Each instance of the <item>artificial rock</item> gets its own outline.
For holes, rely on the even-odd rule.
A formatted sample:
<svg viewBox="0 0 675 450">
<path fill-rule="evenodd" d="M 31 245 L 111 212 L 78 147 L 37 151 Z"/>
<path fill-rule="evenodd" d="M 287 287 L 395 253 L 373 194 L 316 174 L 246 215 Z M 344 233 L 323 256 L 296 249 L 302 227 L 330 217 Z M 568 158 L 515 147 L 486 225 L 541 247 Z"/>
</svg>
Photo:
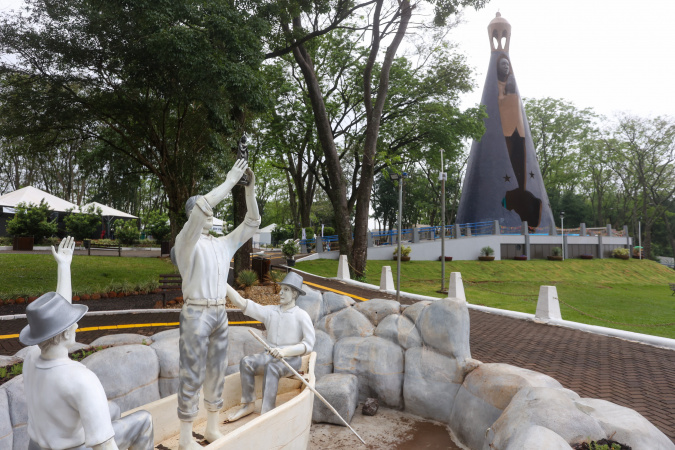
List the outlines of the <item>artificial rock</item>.
<svg viewBox="0 0 675 450">
<path fill-rule="evenodd" d="M 473 449 L 478 449 L 482 448 L 486 432 L 492 425 L 502 414 L 502 410 L 495 407 L 483 399 L 472 394 L 462 385 L 457 392 L 450 416 L 449 422 L 455 435 L 460 442 L 467 447 Z"/>
<path fill-rule="evenodd" d="M 401 346 L 406 350 L 413 347 L 420 347 L 422 344 L 422 340 L 418 330 L 410 319 L 405 316 L 397 314 L 391 314 L 379 323 L 373 334 L 381 337 Z"/>
<path fill-rule="evenodd" d="M 315 342 L 313 351 L 317 353 L 317 357 L 315 367 L 315 375 L 318 379 L 327 374 L 331 374 L 333 371 L 333 357 L 334 341 L 328 334 L 320 330 L 315 330 Z"/>
<path fill-rule="evenodd" d="M 320 291 L 313 289 L 305 284 L 303 288 L 305 295 L 299 295 L 296 301 L 296 305 L 307 312 L 315 326 L 324 314 L 324 306 L 323 297 Z"/>
<path fill-rule="evenodd" d="M 403 385 L 404 357 L 403 350 L 397 345 L 384 339 L 374 336 L 368 337 L 347 337 L 336 342 L 334 350 L 333 361 L 335 373 L 351 373 L 357 375 L 359 379 L 359 400 L 362 401 L 369 397 L 374 397 L 387 406 L 400 409 L 403 405 L 402 389 Z"/>
<path fill-rule="evenodd" d="M 405 352 L 405 368 L 403 392 L 406 411 L 423 417 L 448 423 L 457 392 L 460 388 L 463 376 L 463 370 L 458 364 L 456 359 L 452 359 L 437 353 L 432 350 L 421 347 L 414 347 Z"/>
<path fill-rule="evenodd" d="M 337 312 L 327 315 L 320 320 L 316 328 L 327 333 L 336 341 L 346 337 L 364 337 L 371 336 L 374 331 L 374 327 L 370 321 L 361 313 L 354 308 L 348 307 Z"/>
<path fill-rule="evenodd" d="M 504 450 L 570 450 L 570 445 L 562 437 L 549 429 L 538 425 L 535 425 L 530 427 L 517 430 L 503 449 Z M 492 450 L 486 444 L 482 450 Z"/>
<path fill-rule="evenodd" d="M 358 404 L 358 378 L 352 374 L 340 373 L 342 374 L 330 374 L 326 375 L 317 381 L 315 388 L 337 411 L 344 420 L 350 423 Z M 318 423 L 330 423 L 338 425 L 343 425 L 342 421 L 322 402 L 315 395 L 312 416 L 312 421 Z"/>
<path fill-rule="evenodd" d="M 229 328 L 228 345 L 228 366 L 226 375 L 239 372 L 239 365 L 242 358 L 249 355 L 264 352 L 264 347 L 251 334 L 249 330 L 251 330 L 259 336 L 264 337 L 264 333 L 260 330 L 249 327 L 243 327 L 237 326 Z"/>
<path fill-rule="evenodd" d="M 393 300 L 381 299 L 373 299 L 366 302 L 361 302 L 355 305 L 355 309 L 356 309 L 367 317 L 373 325 L 377 326 L 379 323 L 391 314 L 400 314 L 401 310 L 399 303 Z"/>
<path fill-rule="evenodd" d="M 93 347 L 105 347 L 136 344 L 145 345 L 151 345 L 154 341 L 153 337 L 143 336 L 138 334 L 128 333 L 124 333 L 120 334 L 116 334 L 99 337 L 90 344 Z"/>
<path fill-rule="evenodd" d="M 12 435 L 13 449 L 16 450 L 28 448 L 29 438 L 27 428 L 28 416 L 27 405 L 25 400 L 23 375 L 20 375 L 5 383 L 2 387 L 6 394 L 8 402 L 8 408 L 9 416 L 12 426 Z"/>
<path fill-rule="evenodd" d="M 0 450 L 12 450 L 13 433 L 9 410 L 9 403 L 6 391 L 4 388 L 0 387 Z"/>
<path fill-rule="evenodd" d="M 323 314 L 326 315 L 339 311 L 343 309 L 354 305 L 355 301 L 351 298 L 347 296 L 331 292 L 323 292 Z"/>
<path fill-rule="evenodd" d="M 155 350 L 146 345 L 125 345 L 107 349 L 93 354 L 84 359 L 82 363 L 95 373 L 99 379 L 106 393 L 108 400 L 114 400 L 123 412 L 160 399 L 158 382 L 159 374 L 159 361 Z"/>
<path fill-rule="evenodd" d="M 422 310 L 416 322 L 424 343 L 444 355 L 463 361 L 471 358 L 469 338 L 469 316 L 467 303 L 457 299 L 449 299 L 445 298 L 434 302 Z"/>
<path fill-rule="evenodd" d="M 432 303 L 431 301 L 418 301 L 411 305 L 407 306 L 403 310 L 402 314 L 408 318 L 414 323 L 416 323 L 420 315 L 424 309 Z"/>
<path fill-rule="evenodd" d="M 179 356 L 179 350 L 178 346 L 179 336 L 173 336 L 175 337 L 162 339 L 149 346 L 156 352 L 159 364 L 159 374 L 158 385 L 160 397 L 163 398 L 175 394 L 178 390 Z"/>
</svg>

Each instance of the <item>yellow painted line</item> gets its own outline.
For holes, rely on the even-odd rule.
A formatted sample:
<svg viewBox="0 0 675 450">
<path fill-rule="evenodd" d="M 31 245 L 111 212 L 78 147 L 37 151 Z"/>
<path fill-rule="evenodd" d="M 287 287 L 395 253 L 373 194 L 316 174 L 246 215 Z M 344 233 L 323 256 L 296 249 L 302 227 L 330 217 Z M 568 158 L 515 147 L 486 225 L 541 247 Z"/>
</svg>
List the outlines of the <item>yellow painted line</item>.
<svg viewBox="0 0 675 450">
<path fill-rule="evenodd" d="M 19 336 L 19 334 L 12 334 L 10 335 L 0 335 L 0 339 L 9 339 L 18 338 Z"/>
<path fill-rule="evenodd" d="M 242 324 L 259 324 L 262 322 L 256 321 L 237 321 L 233 322 L 229 322 L 229 324 L 239 325 Z"/>
<path fill-rule="evenodd" d="M 364 298 L 347 293 L 320 285 L 306 281 L 304 281 L 304 285 L 305 284 L 316 287 L 333 292 L 351 297 L 352 298 L 357 299 L 363 301 L 368 301 L 369 299 Z"/>
</svg>

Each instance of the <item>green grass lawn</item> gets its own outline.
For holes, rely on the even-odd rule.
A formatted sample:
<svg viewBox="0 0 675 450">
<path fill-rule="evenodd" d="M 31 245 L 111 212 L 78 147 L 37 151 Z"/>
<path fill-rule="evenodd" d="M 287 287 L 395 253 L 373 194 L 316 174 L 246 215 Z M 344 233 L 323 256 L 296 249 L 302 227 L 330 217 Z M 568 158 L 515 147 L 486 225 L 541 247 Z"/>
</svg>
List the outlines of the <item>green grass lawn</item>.
<svg viewBox="0 0 675 450">
<path fill-rule="evenodd" d="M 140 285 L 146 286 L 152 283 L 157 283 L 159 274 L 175 272 L 175 268 L 168 260 L 156 258 L 88 256 L 75 255 L 71 266 L 72 278 L 72 287 L 75 294 L 104 292 L 111 289 L 118 290 L 133 290 Z M 0 298 L 4 299 L 35 295 L 55 290 L 57 282 L 57 265 L 51 254 L 0 254 Z"/>
<path fill-rule="evenodd" d="M 534 314 L 540 285 L 555 285 L 561 304 L 562 319 L 666 337 L 675 338 L 675 299 L 667 283 L 675 283 L 675 271 L 652 261 L 642 260 L 597 259 L 591 260 L 570 259 L 561 262 L 544 260 L 522 261 L 455 261 L 446 263 L 446 287 L 450 272 L 461 272 L 468 303 Z M 438 293 L 441 283 L 441 263 L 434 261 L 411 261 L 402 263 L 401 286 L 402 291 L 442 298 L 442 294 Z M 295 264 L 298 269 L 323 276 L 336 277 L 338 261 L 332 260 L 317 260 Z M 396 261 L 367 261 L 366 282 L 378 285 L 382 266 L 390 265 L 396 278 Z M 668 326 L 643 326 L 656 324 L 672 324 Z M 573 306 L 585 314 L 574 311 Z"/>
</svg>

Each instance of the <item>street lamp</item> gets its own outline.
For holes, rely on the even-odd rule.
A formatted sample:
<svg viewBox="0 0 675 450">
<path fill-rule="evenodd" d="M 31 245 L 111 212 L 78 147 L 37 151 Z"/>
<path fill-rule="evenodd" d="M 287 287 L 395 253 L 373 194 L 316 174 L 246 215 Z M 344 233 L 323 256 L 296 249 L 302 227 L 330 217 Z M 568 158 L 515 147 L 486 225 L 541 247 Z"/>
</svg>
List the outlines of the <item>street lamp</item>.
<svg viewBox="0 0 675 450">
<path fill-rule="evenodd" d="M 400 303 L 400 277 L 401 255 L 401 235 L 402 201 L 402 191 L 403 181 L 408 175 L 405 171 L 400 174 L 394 173 L 390 174 L 391 181 L 398 181 L 399 187 L 399 206 L 398 210 L 397 233 L 397 247 L 398 245 L 397 254 L 397 282 L 396 301 Z"/>
<path fill-rule="evenodd" d="M 564 261 L 565 255 L 565 248 L 564 229 L 564 211 L 561 211 L 560 214 L 561 223 L 562 241 L 562 258 Z"/>
<path fill-rule="evenodd" d="M 441 172 L 439 175 L 439 179 L 441 182 L 441 227 L 442 231 L 441 234 L 441 263 L 442 273 L 441 288 L 440 292 L 443 293 L 445 292 L 445 228 L 445 183 L 447 179 L 447 175 L 444 171 L 444 153 L 443 149 L 440 150 L 441 156 Z"/>
</svg>

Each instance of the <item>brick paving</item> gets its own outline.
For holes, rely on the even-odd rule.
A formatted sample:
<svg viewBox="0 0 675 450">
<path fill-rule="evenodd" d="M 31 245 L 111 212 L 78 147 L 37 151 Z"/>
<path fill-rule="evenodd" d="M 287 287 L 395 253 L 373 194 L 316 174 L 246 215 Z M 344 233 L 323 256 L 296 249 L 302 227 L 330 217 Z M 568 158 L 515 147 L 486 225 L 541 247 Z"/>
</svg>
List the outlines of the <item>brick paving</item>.
<svg viewBox="0 0 675 450">
<path fill-rule="evenodd" d="M 600 398 L 634 409 L 643 415 L 675 442 L 675 351 L 560 327 L 550 326 L 478 311 L 470 310 L 471 326 L 470 344 L 473 358 L 487 363 L 496 362 L 506 363 L 544 373 L 557 379 L 564 386 L 584 397 Z M 112 316 L 86 316 L 80 322 L 80 327 L 86 327 L 140 323 L 178 322 L 178 311 L 174 313 L 147 313 Z M 393 298 L 393 296 L 355 287 L 342 282 L 304 275 L 306 281 L 365 298 Z M 89 343 L 101 335 L 133 332 L 148 336 L 172 327 L 159 327 L 78 332 L 78 342 Z M 25 324 L 25 319 L 0 322 L 0 334 L 17 334 Z M 0 355 L 12 355 L 22 347 L 17 339 L 1 339 L 0 344 Z M 231 322 L 252 320 L 239 313 L 234 313 L 228 318 Z M 415 301 L 404 297 L 402 303 L 409 304 Z"/>
</svg>

